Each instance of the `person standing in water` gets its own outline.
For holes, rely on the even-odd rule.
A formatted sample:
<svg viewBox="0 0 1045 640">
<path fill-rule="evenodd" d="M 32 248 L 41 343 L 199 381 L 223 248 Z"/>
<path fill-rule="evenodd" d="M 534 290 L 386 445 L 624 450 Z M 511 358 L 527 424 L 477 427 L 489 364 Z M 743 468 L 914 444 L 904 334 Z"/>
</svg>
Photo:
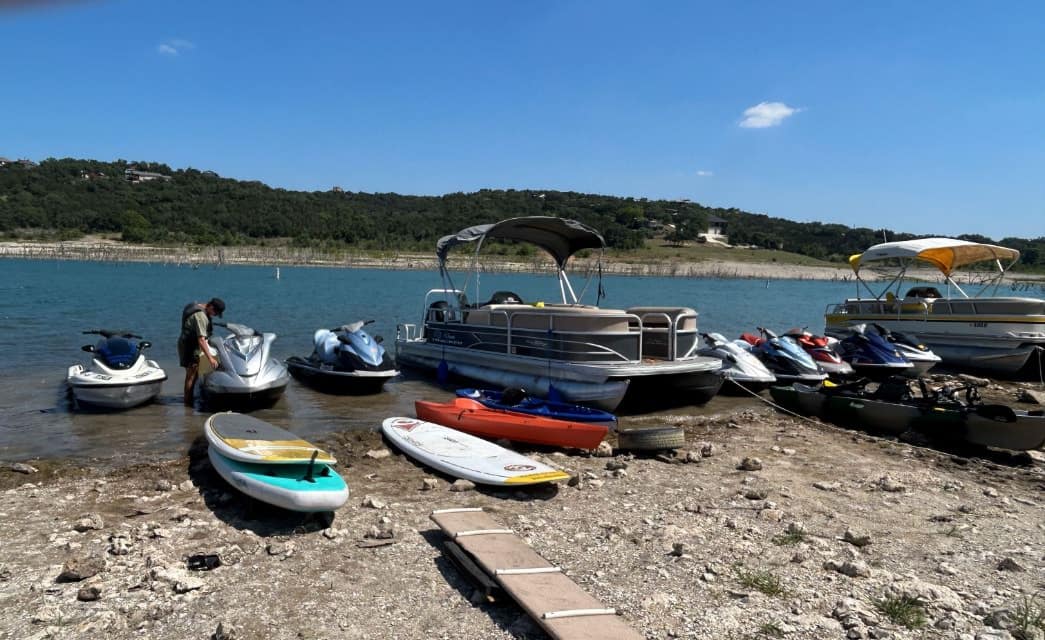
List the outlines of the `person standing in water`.
<svg viewBox="0 0 1045 640">
<path fill-rule="evenodd" d="M 193 302 L 185 306 L 182 313 L 181 331 L 178 341 L 179 364 L 185 369 L 184 392 L 184 405 L 193 406 L 193 393 L 199 370 L 199 359 L 202 354 L 208 359 L 212 369 L 218 368 L 218 361 L 210 352 L 207 341 L 212 332 L 212 316 L 222 317 L 226 306 L 223 300 L 216 297 L 205 303 Z"/>
</svg>

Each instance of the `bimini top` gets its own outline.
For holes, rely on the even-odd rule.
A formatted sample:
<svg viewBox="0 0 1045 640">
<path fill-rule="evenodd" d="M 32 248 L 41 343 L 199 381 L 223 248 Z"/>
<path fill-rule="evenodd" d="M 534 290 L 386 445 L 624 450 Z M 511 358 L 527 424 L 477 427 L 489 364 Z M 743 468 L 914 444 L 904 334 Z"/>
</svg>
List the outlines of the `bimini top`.
<svg viewBox="0 0 1045 640">
<path fill-rule="evenodd" d="M 487 238 L 511 239 L 536 245 L 551 254 L 560 269 L 564 269 L 566 263 L 572 255 L 584 249 L 600 249 L 606 246 L 605 241 L 599 233 L 590 227 L 574 220 L 548 216 L 532 216 L 507 219 L 497 223 L 472 226 L 462 230 L 456 234 L 442 237 L 437 244 L 437 256 L 442 270 L 449 252 L 455 245 L 479 241 L 480 245 Z"/>
<path fill-rule="evenodd" d="M 1008 261 L 1008 264 L 1000 265 L 1003 272 L 1018 260 L 1020 252 L 1016 250 L 999 246 L 947 238 L 924 238 L 920 239 L 885 243 L 874 245 L 861 254 L 850 256 L 849 262 L 852 269 L 857 273 L 863 264 L 896 258 L 907 261 L 916 260 L 930 263 L 945 275 L 950 276 L 954 269 L 970 264 L 987 261 Z"/>
</svg>

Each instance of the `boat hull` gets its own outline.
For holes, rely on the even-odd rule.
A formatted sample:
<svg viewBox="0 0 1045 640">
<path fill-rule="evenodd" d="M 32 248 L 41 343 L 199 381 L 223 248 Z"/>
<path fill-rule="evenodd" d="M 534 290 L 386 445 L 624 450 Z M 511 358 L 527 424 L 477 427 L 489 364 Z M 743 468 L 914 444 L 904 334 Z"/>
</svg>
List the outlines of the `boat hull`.
<svg viewBox="0 0 1045 640">
<path fill-rule="evenodd" d="M 974 444 L 1020 451 L 1038 449 L 1045 446 L 1045 412 L 1016 410 L 1000 412 L 974 411 L 966 414 L 964 438 Z"/>
<path fill-rule="evenodd" d="M 1035 354 L 1045 346 L 1045 317 L 1039 316 L 982 316 L 971 314 L 936 320 L 924 314 L 905 317 L 896 314 L 841 313 L 835 312 L 826 314 L 826 334 L 841 338 L 851 333 L 850 326 L 876 323 L 893 332 L 901 332 L 915 337 L 940 357 L 943 364 L 951 367 L 971 369 L 1008 376 L 1017 375 L 1031 361 L 1036 362 Z"/>
<path fill-rule="evenodd" d="M 144 379 L 138 379 L 134 381 L 100 381 L 98 375 L 86 370 L 82 365 L 74 365 L 68 369 L 67 383 L 74 399 L 77 404 L 89 405 L 96 408 L 121 410 L 138 406 L 152 401 L 161 391 L 166 375 L 162 373 L 149 375 Z"/>
<path fill-rule="evenodd" d="M 397 363 L 427 371 L 438 371 L 445 361 L 446 375 L 480 382 L 486 385 L 503 388 L 518 387 L 540 396 L 547 397 L 553 388 L 564 401 L 595 407 L 607 411 L 612 411 L 620 404 L 626 393 L 629 385 L 628 380 L 609 381 L 605 374 L 588 380 L 576 375 L 553 362 L 521 367 L 502 365 L 490 353 L 483 357 L 470 357 L 477 354 L 468 354 L 467 360 L 454 358 L 458 355 L 453 349 L 447 349 L 443 360 L 444 350 L 437 346 L 419 342 L 407 342 L 400 345 L 397 355 Z"/>
<path fill-rule="evenodd" d="M 286 364 L 291 376 L 308 386 L 321 392 L 339 395 L 360 395 L 376 393 L 380 392 L 387 381 L 400 374 L 398 370 L 362 371 L 339 371 L 335 369 L 318 367 L 303 358 L 295 356 L 288 359 Z"/>
<path fill-rule="evenodd" d="M 419 419 L 459 430 L 472 435 L 493 439 L 506 439 L 525 443 L 584 449 L 595 449 L 608 433 L 606 425 L 555 419 L 489 408 L 474 400 L 467 398 L 455 398 L 451 403 L 438 403 L 419 400 L 415 402 L 415 410 Z"/>
</svg>

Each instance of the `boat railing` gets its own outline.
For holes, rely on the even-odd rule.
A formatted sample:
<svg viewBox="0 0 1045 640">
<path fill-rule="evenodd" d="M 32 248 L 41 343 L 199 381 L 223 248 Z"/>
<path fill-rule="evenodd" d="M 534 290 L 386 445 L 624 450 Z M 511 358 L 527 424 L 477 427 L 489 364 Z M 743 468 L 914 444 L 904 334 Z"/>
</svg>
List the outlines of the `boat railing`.
<svg viewBox="0 0 1045 640">
<path fill-rule="evenodd" d="M 663 358 L 670 361 L 691 356 L 697 347 L 697 312 L 682 308 L 666 310 L 651 310 L 631 309 L 640 313 L 640 327 L 647 347 L 642 355 Z M 688 335 L 692 337 L 691 344 L 680 357 L 679 350 L 679 340 L 681 335 Z M 683 328 L 687 319 L 693 319 L 693 327 L 689 329 Z"/>
<path fill-rule="evenodd" d="M 419 326 L 412 323 L 401 323 L 397 325 L 397 333 L 396 340 L 409 342 L 422 340 L 422 332 Z"/>
<path fill-rule="evenodd" d="M 513 334 L 521 330 L 525 331 L 544 330 L 534 326 L 519 326 L 519 320 L 525 318 L 537 318 L 548 321 L 546 329 L 549 335 L 562 336 L 634 336 L 637 359 L 629 358 L 618 350 L 591 340 L 583 341 L 594 345 L 615 356 L 623 362 L 633 363 L 641 361 L 643 352 L 643 333 L 641 329 L 641 319 L 633 314 L 614 312 L 599 313 L 587 311 L 582 315 L 551 313 L 543 312 L 536 309 L 532 311 L 496 309 L 490 311 L 491 323 L 495 316 L 503 317 L 506 330 L 506 348 L 508 353 L 515 353 L 515 349 L 518 345 L 513 342 Z M 627 329 L 623 331 L 615 331 L 599 330 L 587 331 L 557 326 L 557 322 L 579 319 L 587 320 L 612 319 L 627 321 Z M 633 321 L 638 328 L 632 328 Z M 543 324 L 543 322 L 531 323 L 534 324 Z M 529 334 L 526 338 L 533 338 Z"/>
<path fill-rule="evenodd" d="M 946 304 L 947 308 L 946 313 L 952 313 L 949 301 L 935 301 L 932 306 L 923 300 L 895 300 L 848 300 L 843 303 L 829 304 L 825 310 L 825 315 L 869 315 L 896 316 L 896 318 L 929 320 L 930 311 Z"/>
</svg>

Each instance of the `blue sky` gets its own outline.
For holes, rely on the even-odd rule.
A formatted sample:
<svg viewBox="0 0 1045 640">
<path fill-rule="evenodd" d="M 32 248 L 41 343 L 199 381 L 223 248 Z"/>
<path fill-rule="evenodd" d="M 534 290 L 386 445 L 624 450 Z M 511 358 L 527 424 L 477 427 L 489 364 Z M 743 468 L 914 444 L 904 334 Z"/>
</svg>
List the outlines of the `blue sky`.
<svg viewBox="0 0 1045 640">
<path fill-rule="evenodd" d="M 154 160 L 291 189 L 437 194 L 491 188 L 555 189 L 638 197 L 681 198 L 804 221 L 817 220 L 919 233 L 1036 237 L 1045 236 L 1045 2 L 914 2 L 495 2 L 214 2 L 69 2 L 1 10 L 0 156 Z"/>
</svg>

